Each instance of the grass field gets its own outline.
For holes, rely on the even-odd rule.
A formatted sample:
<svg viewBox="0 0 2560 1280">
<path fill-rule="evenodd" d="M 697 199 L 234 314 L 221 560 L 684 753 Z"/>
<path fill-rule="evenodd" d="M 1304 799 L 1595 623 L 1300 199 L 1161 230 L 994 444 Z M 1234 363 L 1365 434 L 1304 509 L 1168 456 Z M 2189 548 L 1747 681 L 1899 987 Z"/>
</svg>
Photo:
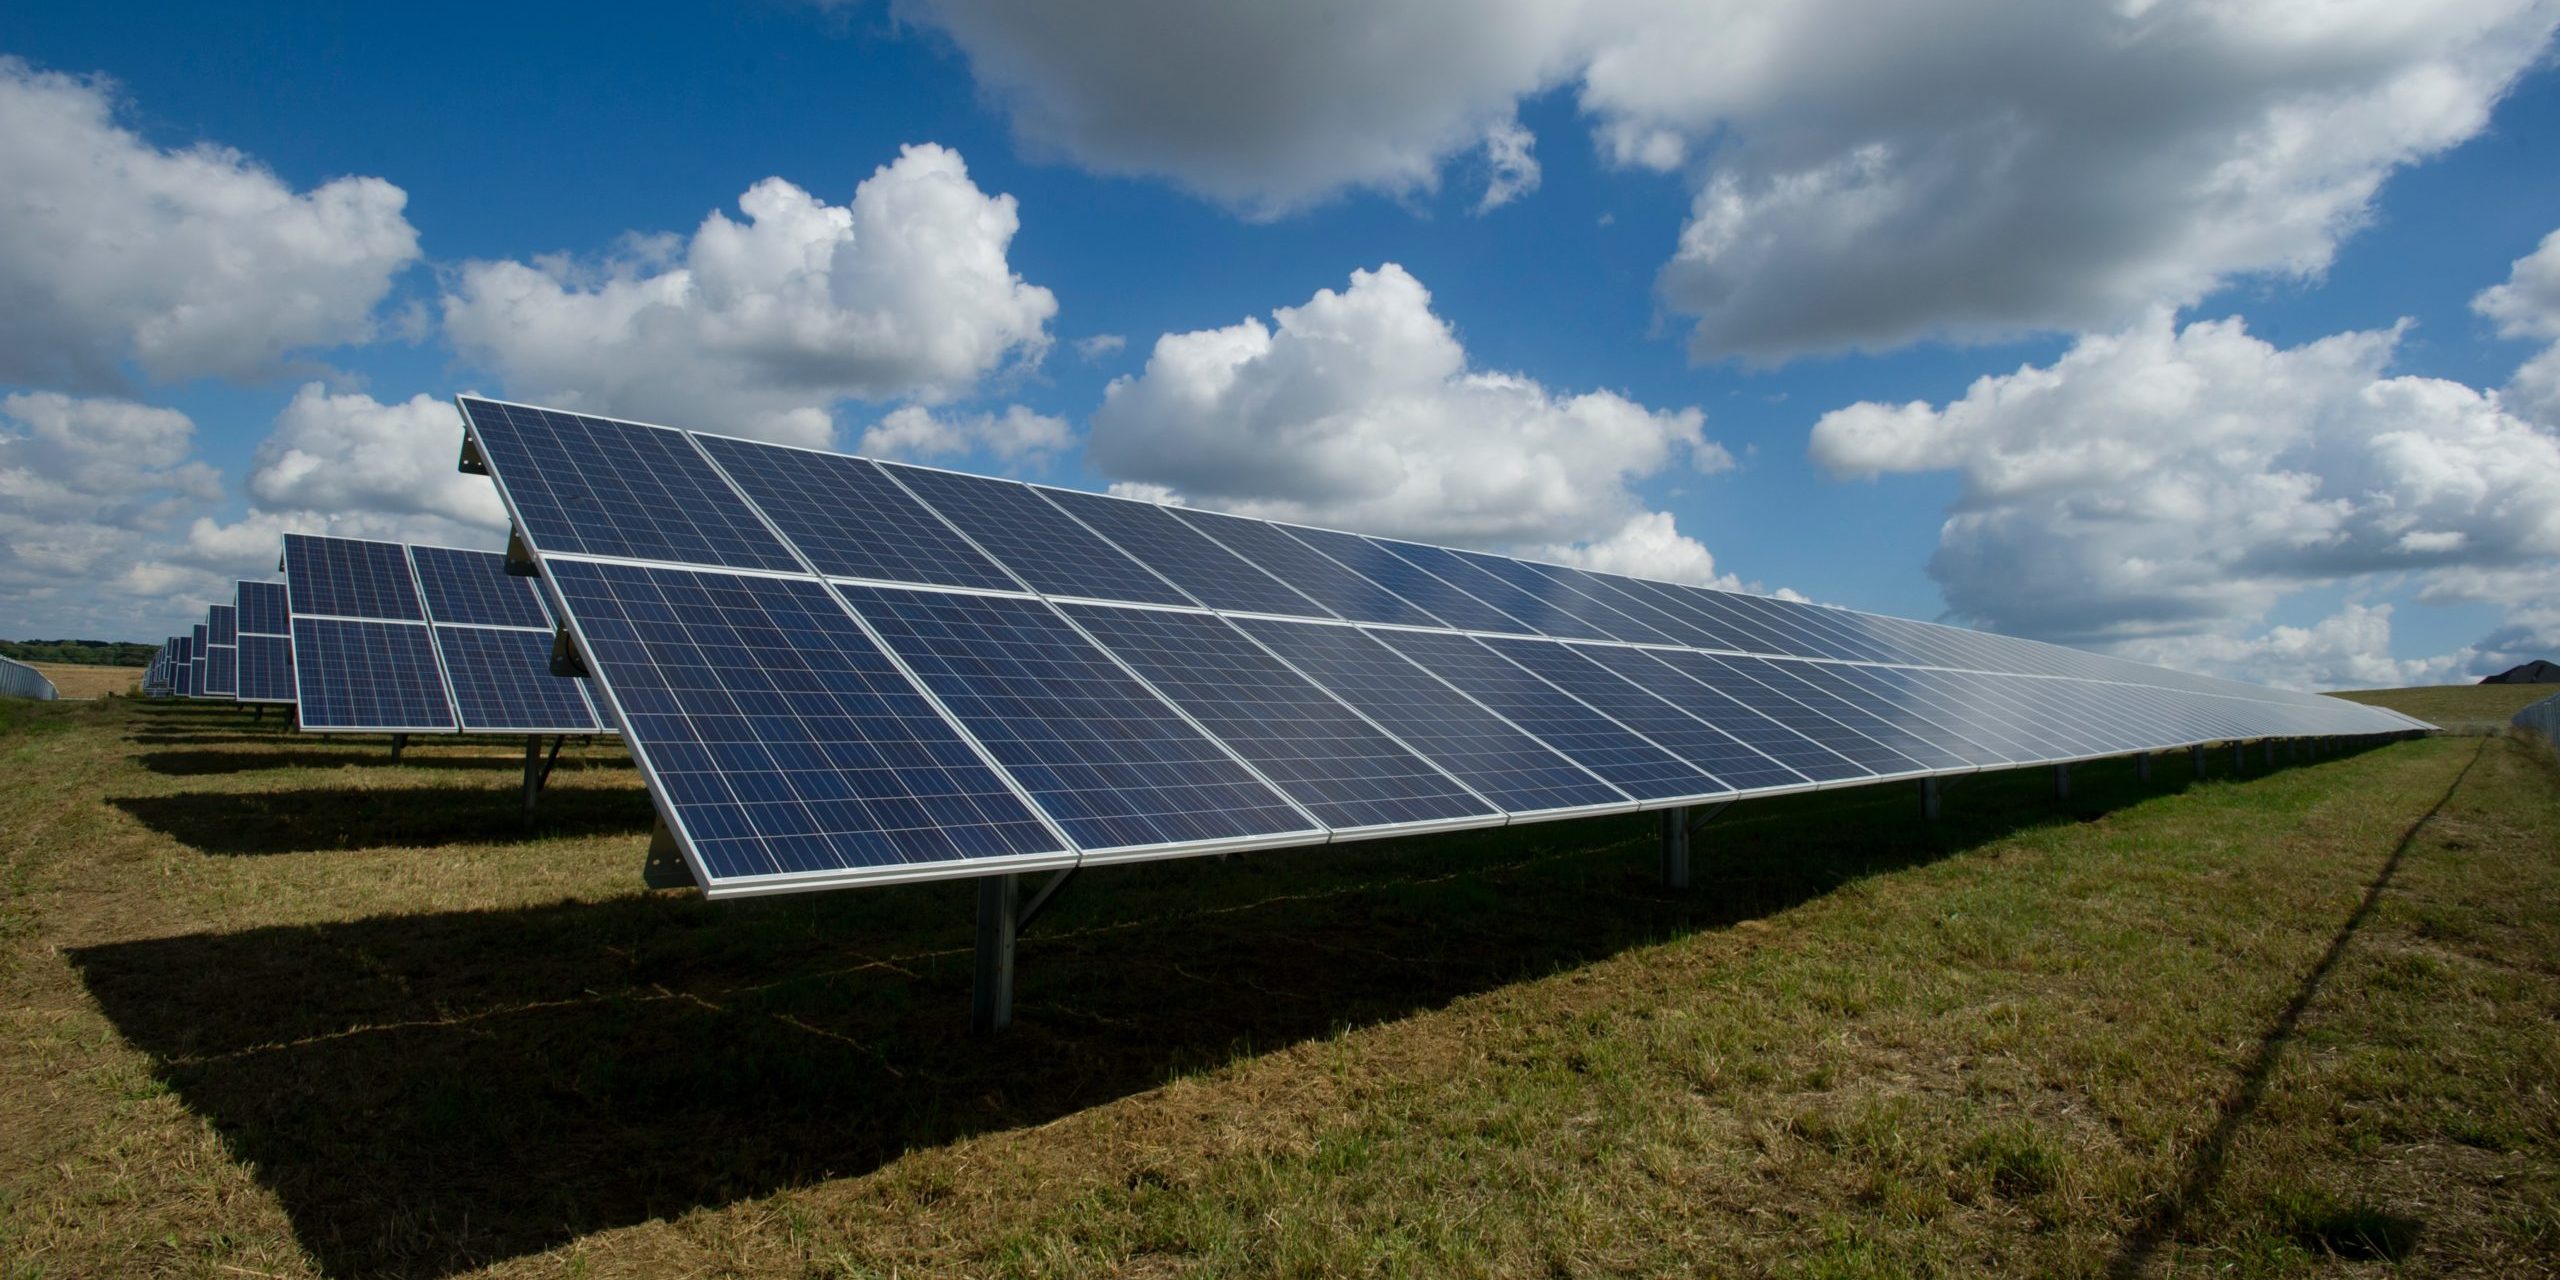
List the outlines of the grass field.
<svg viewBox="0 0 2560 1280">
<path fill-rule="evenodd" d="M 1023 941 L 1017 1029 L 995 1042 L 965 1036 L 972 889 L 944 884 L 715 905 L 637 885 L 650 811 L 617 750 L 572 747 L 533 831 L 517 824 L 515 748 L 418 744 L 395 766 L 380 742 L 288 737 L 224 708 L 116 700 L 0 707 L 0 1225 L 5 1275 L 664 1276 L 1515 1275 L 2048 1276 L 2560 1273 L 2560 764 L 2502 737 L 2438 737 L 2241 773 L 2218 751 L 2201 782 L 2175 757 L 2142 784 L 2128 761 L 2081 767 L 2062 803 L 2041 771 L 1967 779 L 1925 825 L 1907 786 L 1749 803 L 1699 832 L 1694 889 L 1658 886 L 1651 817 L 1086 872 Z"/>
<path fill-rule="evenodd" d="M 2451 734 L 2503 733 L 2516 713 L 2532 703 L 2560 694 L 2560 685 L 2489 685 L 2467 684 L 2402 689 L 2343 691 L 2333 696 L 2383 706 L 2429 721 Z"/>
<path fill-rule="evenodd" d="M 134 692 L 143 673 L 143 668 L 46 662 L 32 662 L 25 664 L 36 669 L 54 684 L 60 698 L 87 699 Z"/>
</svg>

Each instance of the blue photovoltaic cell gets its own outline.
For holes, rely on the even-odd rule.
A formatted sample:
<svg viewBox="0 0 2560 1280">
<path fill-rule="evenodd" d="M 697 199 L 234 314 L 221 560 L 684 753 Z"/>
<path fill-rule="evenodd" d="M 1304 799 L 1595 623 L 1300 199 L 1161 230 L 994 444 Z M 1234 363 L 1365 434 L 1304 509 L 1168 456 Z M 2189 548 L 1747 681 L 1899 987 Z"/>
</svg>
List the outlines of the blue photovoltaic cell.
<svg viewBox="0 0 2560 1280">
<path fill-rule="evenodd" d="M 1455 552 L 1442 548 L 1378 539 L 1372 539 L 1392 553 L 1544 634 L 1561 637 L 1595 639 L 1634 639 L 1640 637 L 1615 635 L 1611 630 L 1575 616 L 1459 557 Z M 1646 633 L 1639 638 L 1657 642 L 1665 639 L 1657 633 Z"/>
<path fill-rule="evenodd" d="M 1748 657 L 1720 657 L 1682 650 L 1649 650 L 1649 655 L 1839 754 L 1874 773 L 1888 776 L 1921 769 L 1917 763 L 1753 677 L 1768 660 Z"/>
<path fill-rule="evenodd" d="M 227 698 L 236 696 L 237 662 L 237 648 L 230 645 L 209 645 L 206 652 L 207 656 L 204 679 L 206 693 L 211 696 Z"/>
<path fill-rule="evenodd" d="M 204 624 L 197 624 L 192 629 L 190 652 L 189 696 L 202 697 L 211 696 L 206 678 L 209 652 L 208 627 Z"/>
<path fill-rule="evenodd" d="M 1629 726 L 1726 785 L 1739 790 L 1801 786 L 1809 780 L 1691 714 L 1584 656 L 1582 652 L 1555 641 L 1495 637 L 1483 639 L 1485 644 L 1595 708 Z"/>
<path fill-rule="evenodd" d="M 1916 733 L 1955 745 L 1957 740 L 1976 745 L 1969 749 L 1984 755 L 1984 763 L 2033 761 L 2048 755 L 2010 727 L 1987 721 L 1980 713 L 1936 695 L 1911 678 L 1912 673 L 1889 667 L 1841 664 L 1824 668 L 1825 675 L 1846 685 L 1867 709 L 1892 719 Z"/>
<path fill-rule="evenodd" d="M 1323 555 L 1268 522 L 1186 508 L 1170 508 L 1172 517 L 1203 533 L 1341 617 L 1355 621 L 1437 627 L 1445 624 L 1392 592 Z"/>
<path fill-rule="evenodd" d="M 288 533 L 284 540 L 284 561 L 292 615 L 397 620 L 424 620 L 405 550 L 400 544 Z"/>
<path fill-rule="evenodd" d="M 1612 637 L 1634 643 L 1679 643 L 1683 638 L 1659 620 L 1658 612 L 1627 603 L 1624 598 L 1612 599 L 1579 579 L 1579 571 L 1471 551 L 1452 551 L 1451 555 L 1531 596 L 1604 630 Z"/>
<path fill-rule="evenodd" d="M 287 635 L 243 634 L 238 651 L 238 700 L 245 702 L 292 703 L 295 697 L 291 642 Z"/>
<path fill-rule="evenodd" d="M 1505 809 L 1516 813 L 1628 805 L 1630 798 L 1435 679 L 1363 631 L 1342 626 L 1238 618 L 1235 623 L 1299 670 L 1380 724 L 1430 761 Z"/>
<path fill-rule="evenodd" d="M 619 704 L 624 730 L 712 882 L 800 875 L 825 880 L 983 874 L 979 869 L 1068 851 L 816 581 L 552 559 L 545 564 L 582 639 L 588 668 Z"/>
<path fill-rule="evenodd" d="M 293 620 L 299 726 L 307 730 L 365 730 L 395 732 L 447 732 L 456 727 L 425 624 L 296 616 Z"/>
<path fill-rule="evenodd" d="M 533 578 L 509 575 L 504 553 L 413 545 L 408 549 L 424 592 L 429 619 L 440 624 L 549 629 L 553 623 L 544 610 Z"/>
<path fill-rule="evenodd" d="M 1068 490 L 1035 490 L 1206 605 L 1223 610 L 1328 618 L 1333 614 L 1175 518 L 1161 505 Z"/>
<path fill-rule="evenodd" d="M 1874 773 L 1816 741 L 1730 697 L 1704 674 L 1689 674 L 1659 659 L 1666 651 L 1577 644 L 1575 651 L 1738 739 L 1766 757 L 1817 783 L 1870 777 Z M 1718 681 L 1731 681 L 1731 676 L 1717 676 Z"/>
<path fill-rule="evenodd" d="M 981 553 L 867 459 L 698 434 L 695 439 L 817 570 L 828 576 L 1020 591 L 1023 586 Z"/>
<path fill-rule="evenodd" d="M 1996 754 L 1940 730 L 1926 737 L 1868 707 L 1873 698 L 1830 674 L 1829 664 L 1734 657 L 1721 660 L 1744 670 L 1748 675 L 1865 737 L 1931 770 L 1956 770 L 1998 761 Z"/>
<path fill-rule="evenodd" d="M 289 635 L 289 608 L 287 587 L 282 583 L 242 581 L 237 583 L 235 599 L 238 616 L 238 629 L 242 634 Z"/>
<path fill-rule="evenodd" d="M 1329 827 L 1352 828 L 1497 817 L 1499 812 L 1214 616 L 1199 613 L 1069 604 L 1062 611 Z"/>
<path fill-rule="evenodd" d="M 1088 852 L 1242 840 L 1310 831 L 1308 819 L 1069 625 L 1044 602 L 1016 597 L 972 596 L 875 587 L 846 587 L 843 594 L 942 702 L 1067 834 Z"/>
<path fill-rule="evenodd" d="M 1348 568 L 1390 590 L 1398 596 L 1438 617 L 1444 624 L 1461 629 L 1536 635 L 1535 629 L 1430 574 L 1368 539 L 1338 532 L 1292 526 L 1273 526 Z"/>
<path fill-rule="evenodd" d="M 1445 633 L 1380 630 L 1370 634 L 1426 668 L 1509 721 L 1632 796 L 1648 801 L 1727 794 L 1731 789 L 1467 636 Z"/>
<path fill-rule="evenodd" d="M 236 620 L 237 616 L 235 606 L 216 603 L 210 606 L 208 612 L 208 643 L 218 646 L 230 646 L 236 644 L 238 630 Z"/>
<path fill-rule="evenodd" d="M 888 472 L 1034 589 L 1052 595 L 1166 604 L 1191 604 L 1190 599 L 1023 484 L 893 464 L 881 464 Z"/>
<path fill-rule="evenodd" d="M 548 666 L 553 637 L 544 631 L 437 625 L 434 636 L 454 698 L 462 732 L 595 733 L 601 726 L 580 690 L 581 680 L 552 674 Z"/>
<path fill-rule="evenodd" d="M 501 480 L 528 537 L 541 551 L 796 572 L 800 564 L 681 431 L 466 398 L 459 401 L 486 463 Z"/>
</svg>

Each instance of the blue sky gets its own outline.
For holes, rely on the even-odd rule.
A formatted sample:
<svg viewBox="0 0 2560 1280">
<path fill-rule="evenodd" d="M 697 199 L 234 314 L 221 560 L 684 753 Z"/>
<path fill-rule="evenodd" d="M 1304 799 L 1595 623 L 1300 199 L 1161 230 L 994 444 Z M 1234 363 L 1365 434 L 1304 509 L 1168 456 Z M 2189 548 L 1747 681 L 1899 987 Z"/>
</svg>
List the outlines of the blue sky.
<svg viewBox="0 0 2560 1280">
<path fill-rule="evenodd" d="M 2077 19 L 1986 3 L 1940 5 L 1917 37 L 1847 1 L 1804 6 L 1806 27 L 1713 6 L 1395 4 L 1247 19 L 1131 0 L 1060 33 L 1032 5 L 601 7 L 22 7 L 5 27 L 10 133 L 44 112 L 98 106 L 57 148 L 0 147 L 0 183 L 90 213 L 0 222 L 0 297 L 48 357 L 1 368 L 0 462 L 29 477 L 0 578 L 0 632 L 157 638 L 292 526 L 497 544 L 429 404 L 466 389 L 722 430 L 896 450 L 942 464 L 1528 552 L 1996 627 L 2245 677 L 2330 685 L 2455 678 L 2560 646 L 2560 397 L 2524 370 L 2560 336 L 2560 249 L 2546 283 L 2527 265 L 2560 222 L 2560 80 L 2547 67 L 2552 6 L 2482 1 L 2399 34 L 2387 7 L 2289 24 L 2205 20 L 2172 3 Z M 898 171 L 942 200 L 854 222 L 865 251 L 815 281 L 745 280 L 717 305 L 668 293 L 650 338 L 607 323 L 609 279 L 671 285 L 705 219 L 774 177 L 836 210 L 918 143 L 949 153 Z M 369 248 L 343 251 L 330 218 L 269 238 L 232 208 L 154 212 L 166 191 L 132 175 L 209 146 L 225 182 L 287 200 L 373 178 Z M 292 294 L 181 352 L 151 354 L 192 298 L 164 282 L 239 238 L 249 282 L 211 277 L 205 295 Z M 140 284 L 103 265 L 45 243 L 90 226 L 128 237 Z M 1486 209 L 1502 133 L 1528 138 L 1535 184 Z M 149 460 L 142 481 L 100 482 L 83 441 Z M 1258 355 L 1207 334 L 1252 318 L 1267 331 Z M 750 319 L 805 304 L 818 331 Z M 1165 335 L 1200 335 L 1178 360 L 1148 364 Z M 1016 229 L 996 235 L 984 220 L 1008 196 Z"/>
</svg>

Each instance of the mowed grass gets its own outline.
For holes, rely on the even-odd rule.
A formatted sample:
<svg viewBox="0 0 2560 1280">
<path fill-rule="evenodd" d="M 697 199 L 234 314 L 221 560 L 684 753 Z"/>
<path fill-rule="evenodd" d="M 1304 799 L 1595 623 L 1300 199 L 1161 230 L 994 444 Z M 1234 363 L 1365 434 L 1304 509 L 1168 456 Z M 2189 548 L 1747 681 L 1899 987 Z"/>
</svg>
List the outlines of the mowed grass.
<svg viewBox="0 0 2560 1280">
<path fill-rule="evenodd" d="M 2479 685 L 2475 683 L 2398 689 L 2345 691 L 2333 695 L 2344 699 L 2384 706 L 2430 722 L 2450 733 L 2504 733 L 2517 712 L 2531 704 L 2560 694 L 2560 684 Z"/>
<path fill-rule="evenodd" d="M 2429 738 L 2267 768 L 2213 751 L 2205 781 L 2170 756 L 2142 783 L 2129 761 L 2082 766 L 2059 803 L 2043 770 L 1965 780 L 1926 825 L 1907 785 L 1740 805 L 1699 832 L 1692 890 L 1659 887 L 1652 816 L 1085 872 L 1024 940 L 1018 1027 L 994 1042 L 965 1036 L 972 889 L 945 884 L 716 905 L 637 887 L 649 807 L 612 747 L 572 748 L 533 830 L 516 820 L 517 746 L 420 743 L 395 767 L 380 742 L 287 737 L 227 709 L 114 701 L 0 708 L 0 891 L 0 1253 L 9 1274 L 661 1276 L 1524 1275 L 2038 1276 L 2560 1273 L 2560 764 L 2503 737 Z"/>
<path fill-rule="evenodd" d="M 89 699 L 115 694 L 128 694 L 137 691 L 142 672 L 142 668 L 46 662 L 33 662 L 25 665 L 33 667 L 53 683 L 60 698 Z"/>
</svg>

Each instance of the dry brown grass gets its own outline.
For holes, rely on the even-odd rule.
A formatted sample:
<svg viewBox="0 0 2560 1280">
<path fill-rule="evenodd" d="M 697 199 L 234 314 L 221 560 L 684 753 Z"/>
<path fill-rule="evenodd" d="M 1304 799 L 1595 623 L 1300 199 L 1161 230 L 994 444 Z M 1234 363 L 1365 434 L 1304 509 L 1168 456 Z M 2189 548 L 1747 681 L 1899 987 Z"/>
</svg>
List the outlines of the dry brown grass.
<svg viewBox="0 0 2560 1280">
<path fill-rule="evenodd" d="M 1969 780 L 1926 827 L 1901 788 L 1743 807 L 1702 833 L 1696 890 L 1656 887 L 1647 819 L 1087 873 L 1024 943 L 1020 1027 L 994 1044 L 965 1037 L 968 887 L 945 885 L 715 905 L 635 889 L 647 806 L 610 749 L 558 779 L 542 829 L 514 828 L 509 749 L 429 744 L 392 767 L 380 747 L 252 731 L 230 710 L 121 701 L 0 713 L 0 768 L 23 780 L 0 815 L 0 1254 L 13 1274 L 817 1276 L 1763 1274 L 1818 1276 L 2362 1273 L 2519 1275 L 2559 1273 L 2560 769 L 2504 739 L 2427 739 L 2231 779 L 2088 765 L 2057 808 L 2040 773 Z"/>
<path fill-rule="evenodd" d="M 44 662 L 27 663 L 45 676 L 55 685 L 60 698 L 87 699 L 136 693 L 142 673 L 142 668 Z"/>
</svg>

